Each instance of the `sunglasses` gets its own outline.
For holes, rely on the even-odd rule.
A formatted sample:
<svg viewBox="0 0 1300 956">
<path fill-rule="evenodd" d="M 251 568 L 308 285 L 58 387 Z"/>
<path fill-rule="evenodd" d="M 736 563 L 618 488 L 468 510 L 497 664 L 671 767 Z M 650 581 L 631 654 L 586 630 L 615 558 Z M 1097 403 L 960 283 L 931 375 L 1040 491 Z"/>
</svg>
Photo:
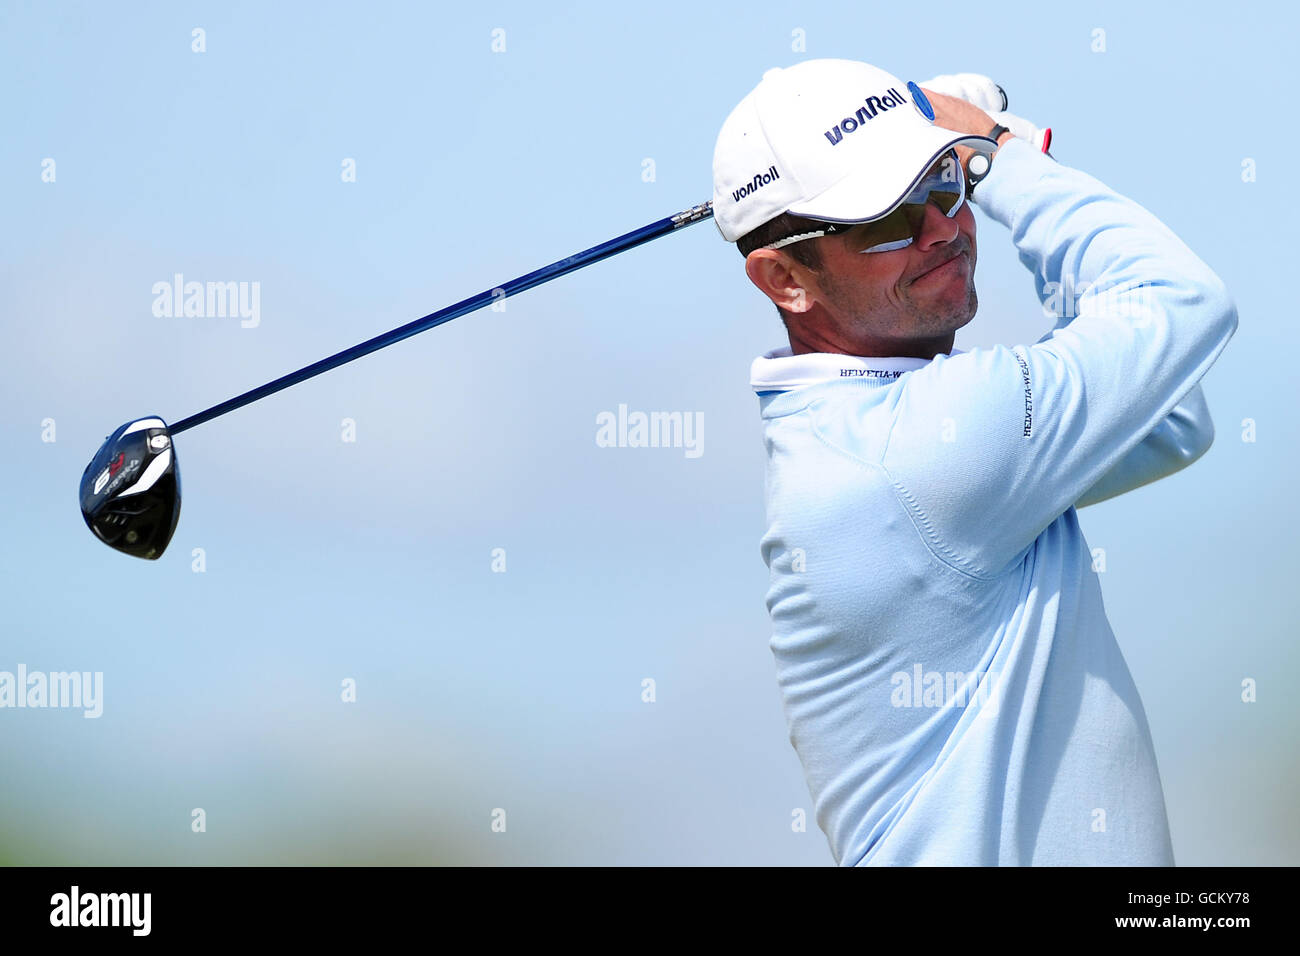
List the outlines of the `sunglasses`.
<svg viewBox="0 0 1300 956">
<path fill-rule="evenodd" d="M 882 218 L 862 223 L 819 223 L 820 228 L 788 237 L 763 247 L 767 249 L 776 249 L 803 240 L 828 235 L 843 235 L 850 250 L 860 253 L 879 253 L 904 248 L 911 244 L 920 231 L 928 202 L 933 202 L 949 219 L 957 215 L 966 199 L 966 178 L 954 152 L 949 151 L 932 166 L 925 177 L 897 208 Z"/>
</svg>

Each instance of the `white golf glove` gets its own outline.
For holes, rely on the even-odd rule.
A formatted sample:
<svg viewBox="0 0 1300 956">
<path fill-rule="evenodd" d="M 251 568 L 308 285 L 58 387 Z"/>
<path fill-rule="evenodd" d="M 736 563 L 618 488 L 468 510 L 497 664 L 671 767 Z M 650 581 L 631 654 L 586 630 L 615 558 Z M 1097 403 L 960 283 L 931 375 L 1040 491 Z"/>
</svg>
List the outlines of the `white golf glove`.
<svg viewBox="0 0 1300 956">
<path fill-rule="evenodd" d="M 1029 141 L 1035 148 L 1044 153 L 1048 153 L 1052 144 L 1052 132 L 1050 127 L 1043 129 L 1038 128 L 1030 121 L 1005 111 L 989 113 L 996 123 L 1005 127 L 1015 136 Z"/>
<path fill-rule="evenodd" d="M 1008 101 L 1004 90 L 987 76 L 971 73 L 961 73 L 949 75 L 941 75 L 919 84 L 923 88 L 930 89 L 942 94 L 965 100 L 990 114 L 1007 110 Z"/>
<path fill-rule="evenodd" d="M 1017 137 L 1027 140 L 1042 152 L 1048 153 L 1052 143 L 1052 133 L 1050 128 L 1040 128 L 1030 121 L 1007 111 L 1008 101 L 1005 91 L 989 77 L 972 73 L 962 73 L 949 75 L 941 75 L 918 85 L 939 93 L 962 99 L 989 113 L 996 123 L 1005 127 Z"/>
</svg>

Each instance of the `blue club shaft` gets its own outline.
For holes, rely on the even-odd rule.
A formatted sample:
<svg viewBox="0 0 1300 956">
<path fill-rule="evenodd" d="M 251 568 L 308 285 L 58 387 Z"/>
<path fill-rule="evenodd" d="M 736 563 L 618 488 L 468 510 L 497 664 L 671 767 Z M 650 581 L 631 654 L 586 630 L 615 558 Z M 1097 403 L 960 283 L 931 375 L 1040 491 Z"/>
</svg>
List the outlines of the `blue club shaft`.
<svg viewBox="0 0 1300 956">
<path fill-rule="evenodd" d="M 176 434 L 259 400 L 284 389 L 490 304 L 500 298 L 512 296 L 712 216 L 712 202 L 705 203 L 657 221 L 495 287 L 337 353 L 193 415 L 169 426 L 170 433 Z"/>
</svg>

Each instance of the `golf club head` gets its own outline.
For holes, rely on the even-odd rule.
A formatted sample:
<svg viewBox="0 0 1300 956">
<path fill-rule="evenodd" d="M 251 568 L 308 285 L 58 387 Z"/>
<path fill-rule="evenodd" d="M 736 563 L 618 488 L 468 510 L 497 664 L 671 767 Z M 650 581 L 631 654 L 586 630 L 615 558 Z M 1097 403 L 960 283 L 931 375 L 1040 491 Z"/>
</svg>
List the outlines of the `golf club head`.
<svg viewBox="0 0 1300 956">
<path fill-rule="evenodd" d="M 107 438 L 85 470 L 80 485 L 80 505 L 86 524 L 99 539 L 116 550 L 145 559 L 156 559 L 161 556 L 171 539 L 179 518 L 181 499 L 180 475 L 171 437 L 166 423 L 156 415 L 126 423 Z"/>
</svg>

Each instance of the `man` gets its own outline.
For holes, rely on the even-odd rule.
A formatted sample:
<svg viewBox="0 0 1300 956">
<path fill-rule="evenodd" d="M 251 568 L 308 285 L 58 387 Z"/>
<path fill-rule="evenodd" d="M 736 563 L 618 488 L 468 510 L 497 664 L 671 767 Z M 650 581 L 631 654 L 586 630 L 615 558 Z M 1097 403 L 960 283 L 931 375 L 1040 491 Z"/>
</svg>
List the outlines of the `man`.
<svg viewBox="0 0 1300 956">
<path fill-rule="evenodd" d="M 1141 701 L 1106 618 L 1099 583 L 1075 510 L 1183 469 L 1207 450 L 1214 432 L 1198 384 L 1237 328 L 1236 308 L 1220 279 L 1148 211 L 1006 130 L 972 102 L 922 90 L 868 64 L 816 59 L 769 73 L 725 120 L 714 155 L 714 221 L 745 254 L 747 277 L 779 308 L 790 344 L 753 361 L 752 377 L 764 424 L 768 527 L 760 548 L 770 571 L 771 643 L 790 732 L 835 861 L 842 865 L 1173 865 L 1173 855 L 1155 754 Z M 953 351 L 954 334 L 975 316 L 976 228 L 968 197 L 1007 229 L 1044 299 L 1057 288 L 1093 290 L 1035 345 Z"/>
</svg>

